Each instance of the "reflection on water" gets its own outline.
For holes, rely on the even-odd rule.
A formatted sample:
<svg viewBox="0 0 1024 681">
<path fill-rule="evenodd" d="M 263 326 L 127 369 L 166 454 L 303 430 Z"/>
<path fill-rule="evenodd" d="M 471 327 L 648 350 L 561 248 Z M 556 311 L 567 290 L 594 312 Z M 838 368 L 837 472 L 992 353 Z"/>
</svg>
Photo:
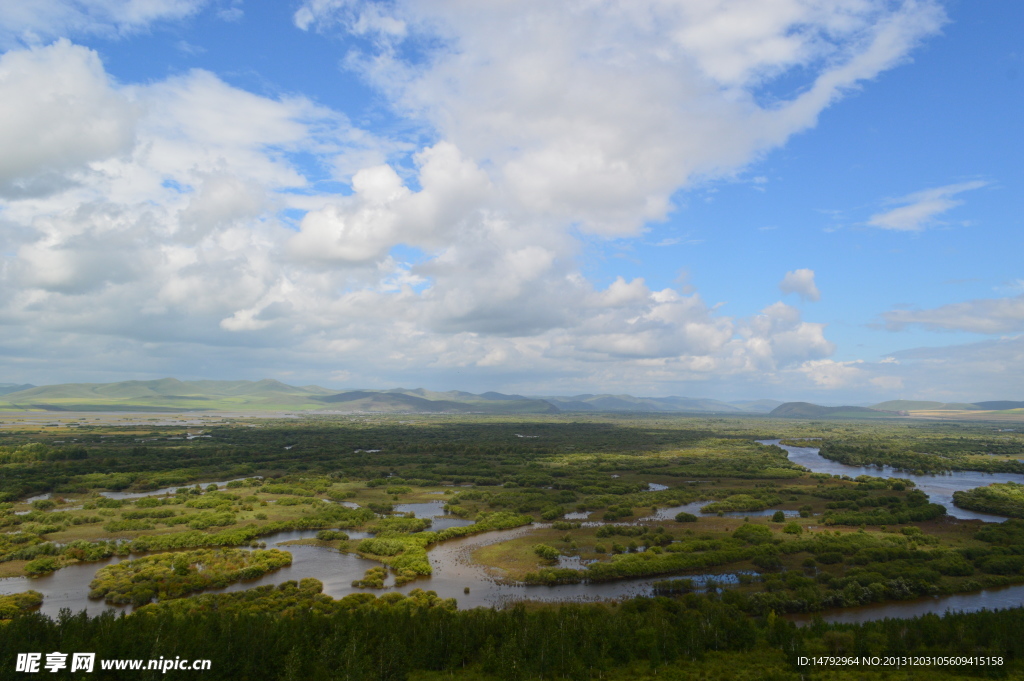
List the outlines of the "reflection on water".
<svg viewBox="0 0 1024 681">
<path fill-rule="evenodd" d="M 113 606 L 106 606 L 103 601 L 92 601 L 87 598 L 90 583 L 98 569 L 121 561 L 121 558 L 112 558 L 102 561 L 67 566 L 47 576 L 36 578 L 20 577 L 0 579 L 0 594 L 9 594 L 23 592 L 31 589 L 44 594 L 44 600 L 40 612 L 54 618 L 62 608 L 68 608 L 75 612 L 85 610 L 91 615 L 96 615 Z M 114 608 L 120 610 L 125 608 Z"/>
<path fill-rule="evenodd" d="M 739 571 L 734 573 L 690 575 L 669 578 L 665 580 L 671 582 L 675 581 L 688 580 L 692 582 L 696 588 L 704 589 L 710 587 L 716 587 L 724 585 L 736 585 L 740 583 L 740 576 L 743 575 L 752 577 L 757 577 L 758 573 L 751 571 Z"/>
<path fill-rule="evenodd" d="M 713 500 L 702 500 L 685 504 L 657 509 L 653 514 L 639 519 L 644 521 L 673 520 L 678 513 L 685 512 L 701 517 L 718 517 L 719 513 L 708 513 L 701 511 L 701 508 L 713 502 Z M 777 509 L 767 509 L 760 511 L 732 512 L 722 512 L 723 517 L 768 517 L 773 516 Z M 795 510 L 783 510 L 785 517 L 796 517 L 800 513 Z"/>
<path fill-rule="evenodd" d="M 471 554 L 477 548 L 526 534 L 534 528 L 524 527 L 505 531 L 494 531 L 449 541 L 435 547 L 428 553 L 434 574 L 393 590 L 406 593 L 416 588 L 431 589 L 444 598 L 456 598 L 460 608 L 500 606 L 523 599 L 546 601 L 593 601 L 652 595 L 651 579 L 634 579 L 607 583 L 528 587 L 501 583 L 500 576 L 471 561 Z M 338 599 L 357 592 L 383 593 L 379 590 L 353 588 L 350 582 L 363 577 L 365 572 L 379 563 L 322 547 L 302 545 L 280 546 L 281 542 L 315 537 L 316 530 L 281 532 L 264 539 L 269 547 L 289 551 L 293 557 L 292 565 L 250 581 L 239 582 L 207 593 L 231 592 L 315 576 L 324 583 L 324 593 Z M 88 586 L 98 569 L 125 559 L 112 558 L 94 563 L 71 565 L 42 578 L 10 578 L 0 580 L 0 594 L 17 593 L 32 589 L 45 594 L 41 613 L 55 617 L 63 607 L 96 615 L 107 609 L 130 612 L 131 606 L 111 606 L 87 598 Z M 987 608 L 1020 607 L 1024 602 L 1024 584 L 979 592 L 862 607 L 821 613 L 826 622 L 856 622 L 893 617 L 908 617 L 951 610 L 971 611 Z M 719 574 L 687 575 L 670 579 L 691 579 L 697 588 L 736 584 L 741 574 L 756 575 L 747 571 Z M 560 566 L 578 568 L 586 566 L 578 557 L 563 557 Z M 814 614 L 790 617 L 799 624 L 813 621 Z M 352 539 L 365 538 L 367 533 L 347 532 Z"/>
<path fill-rule="evenodd" d="M 592 585 L 571 585 L 526 587 L 499 583 L 499 577 L 470 561 L 470 554 L 478 547 L 512 538 L 529 532 L 532 528 L 524 527 L 505 531 L 494 531 L 448 541 L 433 547 L 428 554 L 434 573 L 431 577 L 418 579 L 394 590 L 405 593 L 417 588 L 433 590 L 444 598 L 456 598 L 461 608 L 501 605 L 524 599 L 551 601 L 589 601 L 651 595 L 650 580 L 639 579 Z M 231 592 L 313 576 L 323 582 L 325 594 L 338 598 L 357 592 L 383 593 L 378 590 L 351 587 L 352 581 L 363 577 L 365 571 L 380 564 L 374 561 L 316 546 L 300 545 L 280 546 L 281 542 L 315 537 L 316 530 L 283 532 L 264 538 L 268 547 L 289 551 L 293 557 L 292 565 L 267 574 L 255 580 L 239 582 L 219 590 L 209 590 L 203 593 Z M 71 565 L 42 578 L 16 578 L 0 579 L 0 594 L 16 593 L 33 589 L 45 595 L 41 613 L 55 617 L 63 607 L 96 615 L 109 608 L 130 612 L 131 606 L 112 606 L 88 599 L 89 584 L 98 569 L 125 559 L 112 558 L 94 563 Z M 347 532 L 352 539 L 366 537 L 365 533 Z M 470 586 L 470 594 L 463 593 Z"/>
<path fill-rule="evenodd" d="M 471 555 L 476 548 L 522 536 L 543 525 L 483 533 L 453 540 L 432 547 L 428 555 L 435 574 L 417 580 L 394 590 L 405 593 L 417 588 L 431 589 L 444 598 L 457 598 L 460 607 L 497 606 L 524 599 L 547 601 L 591 601 L 652 595 L 651 579 L 635 579 L 604 583 L 530 587 L 501 583 L 502 575 L 472 562 Z M 338 598 L 357 592 L 381 592 L 351 587 L 351 582 L 379 563 L 322 547 L 303 545 L 279 546 L 283 542 L 315 537 L 316 530 L 281 532 L 264 538 L 269 548 L 288 550 L 293 556 L 293 564 L 252 581 L 236 583 L 218 591 L 229 592 L 311 576 L 323 581 L 325 594 Z M 783 446 L 789 453 L 790 459 L 818 472 L 855 476 L 864 474 L 910 478 L 937 503 L 944 503 L 952 514 L 962 518 L 1003 519 L 964 511 L 945 501 L 953 491 L 1000 481 L 1024 481 L 1024 475 L 966 473 L 941 476 L 916 476 L 884 468 L 845 466 L 820 457 L 816 448 Z M 909 617 L 931 612 L 940 613 L 950 610 L 974 611 L 984 608 L 1017 607 L 1024 603 L 1024 584 L 980 592 L 863 607 L 822 614 L 827 621 L 853 622 L 890 617 Z M 13 578 L 0 580 L 0 595 L 33 589 L 45 595 L 42 613 L 55 617 L 62 607 L 95 615 L 112 606 L 87 599 L 89 583 L 98 569 L 124 559 L 114 558 L 95 563 L 72 565 L 39 579 Z M 444 500 L 432 502 L 396 505 L 396 511 L 433 519 L 433 530 L 473 523 L 444 514 Z M 671 520 L 680 511 L 707 516 L 699 510 L 709 501 L 699 501 L 658 510 L 643 521 Z M 686 575 L 699 589 L 711 581 L 721 585 L 737 583 L 739 572 L 714 575 Z M 563 557 L 559 564 L 568 567 L 585 567 L 579 557 Z M 736 517 L 774 514 L 772 509 L 760 512 L 725 514 Z M 371 536 L 366 532 L 346 531 L 353 541 Z M 566 514 L 565 518 L 586 521 L 588 513 Z M 813 615 L 792 618 L 801 623 L 812 620 Z M 585 526 L 597 526 L 603 523 L 587 522 Z M 137 495 L 159 494 L 161 490 Z"/>
<path fill-rule="evenodd" d="M 430 502 L 414 503 L 394 504 L 394 511 L 397 513 L 412 513 L 419 518 L 431 518 L 445 515 L 444 507 L 445 501 L 440 500 Z"/>
<path fill-rule="evenodd" d="M 851 466 L 832 461 L 821 456 L 818 448 L 781 445 L 779 440 L 762 440 L 760 444 L 777 445 L 787 451 L 789 459 L 815 472 L 849 476 L 853 478 L 862 475 L 881 477 L 896 477 L 912 480 L 918 488 L 929 496 L 931 502 L 945 506 L 949 515 L 962 519 L 979 519 L 988 522 L 1005 522 L 1004 517 L 971 511 L 953 506 L 953 492 L 960 491 L 996 483 L 1015 482 L 1024 484 L 1024 475 L 1004 473 L 987 473 L 968 471 L 956 471 L 943 474 L 918 475 L 898 470 L 888 466 Z"/>
<path fill-rule="evenodd" d="M 175 494 L 178 489 L 185 488 L 190 488 L 196 485 L 201 486 L 204 490 L 211 484 L 217 485 L 218 489 L 224 489 L 228 482 L 238 481 L 242 481 L 253 478 L 260 478 L 263 476 L 250 476 L 245 478 L 237 478 L 232 480 L 197 483 L 186 483 L 179 485 L 141 492 L 100 492 L 102 496 L 112 499 L 133 499 L 151 496 L 158 496 L 171 495 Z"/>
<path fill-rule="evenodd" d="M 445 513 L 444 509 L 445 501 L 435 501 L 431 502 L 398 504 L 393 507 L 397 513 L 412 513 L 418 518 L 428 518 L 432 519 L 431 531 L 440 531 L 452 527 L 458 527 L 472 525 L 474 521 L 460 518 Z"/>
<path fill-rule="evenodd" d="M 591 560 L 583 560 L 579 555 L 560 555 L 558 558 L 558 562 L 557 567 L 559 568 L 580 570 L 585 569 L 587 565 L 597 561 Z"/>
<path fill-rule="evenodd" d="M 986 590 L 979 592 L 927 598 L 895 603 L 871 605 L 812 614 L 793 615 L 788 618 L 800 625 L 810 624 L 819 615 L 825 622 L 845 623 L 856 623 L 891 618 L 906 618 L 929 614 L 942 614 L 948 611 L 958 611 L 971 612 L 983 609 L 1014 608 L 1024 606 L 1024 584 Z"/>
</svg>

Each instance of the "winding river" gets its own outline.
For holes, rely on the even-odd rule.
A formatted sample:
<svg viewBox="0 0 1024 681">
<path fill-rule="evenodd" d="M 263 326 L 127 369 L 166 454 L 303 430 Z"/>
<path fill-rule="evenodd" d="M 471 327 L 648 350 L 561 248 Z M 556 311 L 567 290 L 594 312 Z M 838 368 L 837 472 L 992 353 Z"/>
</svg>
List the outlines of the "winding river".
<svg viewBox="0 0 1024 681">
<path fill-rule="evenodd" d="M 428 552 L 434 575 L 391 589 L 405 593 L 417 588 L 433 590 L 444 598 L 457 598 L 460 608 L 503 605 L 525 599 L 548 601 L 593 601 L 651 595 L 651 579 L 626 580 L 609 583 L 527 587 L 502 583 L 483 567 L 472 562 L 470 556 L 476 548 L 521 536 L 531 530 L 530 526 L 503 531 L 494 531 L 443 542 Z M 316 531 L 282 532 L 263 538 L 267 545 L 292 552 L 293 564 L 252 581 L 239 582 L 217 591 L 229 592 L 311 576 L 322 580 L 325 594 L 338 598 L 359 592 L 381 592 L 351 587 L 351 582 L 379 563 L 317 546 L 281 543 L 315 537 Z M 995 482 L 1024 482 L 1024 476 L 967 472 L 944 475 L 912 475 L 886 467 L 857 467 L 843 465 L 821 457 L 816 448 L 781 445 L 778 440 L 764 440 L 763 444 L 777 444 L 787 451 L 789 458 L 813 471 L 854 477 L 862 475 L 909 478 L 935 502 L 945 505 L 951 516 L 1000 523 L 1004 518 L 957 509 L 952 504 L 952 492 Z M 852 622 L 893 617 L 905 617 L 956 610 L 971 611 L 985 608 L 1018 607 L 1024 604 L 1024 584 L 974 593 L 923 599 L 819 613 L 826 621 Z M 63 607 L 96 615 L 112 606 L 88 599 L 88 585 L 99 568 L 124 559 L 114 558 L 95 563 L 71 565 L 45 577 L 0 579 L 0 595 L 33 589 L 44 594 L 43 613 L 55 617 Z M 414 513 L 417 517 L 432 518 L 434 530 L 472 523 L 443 513 L 444 500 L 432 502 L 396 505 L 396 511 Z M 680 510 L 706 516 L 698 509 L 708 502 L 700 501 L 681 506 L 661 509 L 643 520 L 671 519 Z M 736 583 L 736 573 L 717 575 L 686 575 L 700 585 L 711 579 L 719 583 Z M 771 515 L 774 509 L 759 513 L 737 513 L 728 515 Z M 813 615 L 793 618 L 799 622 L 811 621 Z M 356 532 L 348 532 L 354 540 L 368 535 Z"/>
<path fill-rule="evenodd" d="M 1006 518 L 959 508 L 953 505 L 953 492 L 999 483 L 1011 482 L 1024 483 L 1024 475 L 1004 473 L 988 473 L 969 471 L 955 471 L 942 474 L 916 475 L 887 466 L 850 466 L 827 459 L 819 454 L 819 448 L 781 445 L 779 440 L 762 440 L 760 444 L 777 445 L 787 451 L 789 459 L 817 473 L 826 473 L 836 475 L 846 475 L 853 478 L 863 475 L 879 477 L 897 477 L 913 481 L 919 489 L 927 494 L 932 502 L 945 506 L 949 515 L 961 519 L 976 519 L 988 522 L 1004 522 Z"/>
</svg>

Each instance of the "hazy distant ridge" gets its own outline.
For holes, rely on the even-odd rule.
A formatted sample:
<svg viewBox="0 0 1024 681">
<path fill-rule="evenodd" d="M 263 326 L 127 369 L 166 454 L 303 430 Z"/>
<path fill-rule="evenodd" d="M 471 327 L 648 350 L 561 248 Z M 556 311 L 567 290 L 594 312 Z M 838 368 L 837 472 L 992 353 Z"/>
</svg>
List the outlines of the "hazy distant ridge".
<svg viewBox="0 0 1024 681">
<path fill-rule="evenodd" d="M 317 398 L 328 405 L 331 410 L 339 410 L 353 412 L 420 413 L 552 413 L 560 411 L 557 407 L 545 401 L 514 396 L 501 395 L 498 399 L 486 399 L 481 396 L 463 392 L 458 400 L 442 399 L 429 399 L 403 391 L 350 391 Z"/>
<path fill-rule="evenodd" d="M 776 417 L 815 418 L 827 417 L 838 418 L 882 418 L 905 415 L 911 412 L 947 411 L 952 412 L 977 411 L 1000 411 L 1016 409 L 1024 409 L 1024 402 L 1003 400 L 972 403 L 945 403 L 929 401 L 893 400 L 880 403 L 870 407 L 848 406 L 827 407 L 805 402 L 789 402 L 780 405 L 770 412 L 769 416 Z"/>
<path fill-rule="evenodd" d="M 12 384 L 6 383 L 4 384 L 0 384 L 0 396 L 37 387 L 31 384 Z"/>
<path fill-rule="evenodd" d="M 980 410 L 981 407 L 968 403 L 945 403 L 934 401 L 892 400 L 873 405 L 873 409 L 892 411 L 918 411 L 941 410 Z"/>
<path fill-rule="evenodd" d="M 453 413 L 536 414 L 562 412 L 624 413 L 765 414 L 775 417 L 817 418 L 821 417 L 884 418 L 911 411 L 979 411 L 1024 409 L 1024 401 L 1003 400 L 972 403 L 946 403 L 926 401 L 892 400 L 868 407 L 856 406 L 827 407 L 805 402 L 783 402 L 767 399 L 730 401 L 676 396 L 660 397 L 639 397 L 627 394 L 584 394 L 569 396 L 528 396 L 490 391 L 479 394 L 456 390 L 441 392 L 418 388 L 368 389 L 337 391 L 315 385 L 292 386 L 273 379 L 254 381 L 178 380 L 173 377 L 155 380 L 102 383 L 77 383 L 41 386 L 0 383 L 0 410 L 109 411 L 317 411 L 352 413 Z"/>
<path fill-rule="evenodd" d="M 792 417 L 796 418 L 849 417 L 857 418 L 883 416 L 895 416 L 896 412 L 886 412 L 865 407 L 849 406 L 827 407 L 805 402 L 789 402 L 781 405 L 770 412 L 769 416 L 776 417 Z"/>
<path fill-rule="evenodd" d="M 111 383 L 67 384 L 33 387 L 0 395 L 0 409 L 80 410 L 85 411 L 229 410 L 248 409 L 255 410 L 306 409 L 317 405 L 316 398 L 333 392 L 318 386 L 295 387 L 270 379 L 258 381 L 182 381 L 172 378 L 147 381 L 127 381 Z"/>
<path fill-rule="evenodd" d="M 564 411 L 629 412 L 711 413 L 767 413 L 782 403 L 774 400 L 751 400 L 735 402 L 727 402 L 711 399 L 680 397 L 676 396 L 662 397 L 635 397 L 631 395 L 583 394 L 574 396 L 545 396 L 541 398 L 557 406 Z"/>
<path fill-rule="evenodd" d="M 893 400 L 873 405 L 872 409 L 894 411 L 999 411 L 1017 409 L 1024 409 L 1024 401 L 999 400 L 970 403 L 945 403 L 934 401 Z"/>
<path fill-rule="evenodd" d="M 0 384 L 0 410 L 18 409 L 84 411 L 311 411 L 393 413 L 549 413 L 560 412 L 709 413 L 729 414 L 766 413 L 782 403 L 774 400 L 754 400 L 727 402 L 710 399 L 679 397 L 638 397 L 626 394 L 588 394 L 572 396 L 535 396 L 511 395 L 490 391 L 479 395 L 462 391 L 437 392 L 421 388 L 407 389 L 335 391 L 315 385 L 296 387 L 271 379 L 256 381 L 183 381 L 173 378 L 155 380 L 68 384 L 41 386 L 6 384 Z"/>
</svg>

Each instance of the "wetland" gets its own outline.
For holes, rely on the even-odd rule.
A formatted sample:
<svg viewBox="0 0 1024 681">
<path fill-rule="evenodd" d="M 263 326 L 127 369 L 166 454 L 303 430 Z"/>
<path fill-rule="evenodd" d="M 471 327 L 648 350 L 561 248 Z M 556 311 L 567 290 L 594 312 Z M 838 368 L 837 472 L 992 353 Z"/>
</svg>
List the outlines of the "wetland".
<svg viewBox="0 0 1024 681">
<path fill-rule="evenodd" d="M 96 617 L 106 612 L 169 613 L 297 608 L 301 610 L 399 607 L 451 609 L 591 606 L 620 608 L 639 599 L 695 599 L 733 609 L 754 622 L 782 615 L 798 624 L 867 622 L 880 619 L 1020 607 L 1024 599 L 1024 521 L 956 506 L 956 494 L 1024 483 L 1011 462 L 1024 454 L 1022 436 L 980 424 L 894 424 L 667 417 L 574 417 L 342 417 L 278 420 L 237 417 L 197 427 L 154 419 L 61 428 L 60 424 L 0 430 L 0 524 L 0 594 L 12 602 L 0 612 L 57 617 L 63 609 Z M 876 444 L 898 443 L 902 459 Z M 135 585 L 113 579 L 128 570 Z"/>
</svg>

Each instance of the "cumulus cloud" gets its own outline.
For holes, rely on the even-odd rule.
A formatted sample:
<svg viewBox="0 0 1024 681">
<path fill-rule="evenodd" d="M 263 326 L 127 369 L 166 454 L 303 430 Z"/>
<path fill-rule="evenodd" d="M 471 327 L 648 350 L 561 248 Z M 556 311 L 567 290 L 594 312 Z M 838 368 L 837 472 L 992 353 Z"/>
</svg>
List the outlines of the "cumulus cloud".
<svg viewBox="0 0 1024 681">
<path fill-rule="evenodd" d="M 289 158 L 289 153 L 341 153 L 362 139 L 341 116 L 301 99 L 267 99 L 229 86 L 207 72 L 197 71 L 148 86 L 117 87 L 108 80 L 95 53 L 62 40 L 50 46 L 7 52 L 0 60 L 2 71 L 0 109 L 9 125 L 0 126 L 9 152 L 0 162 L 7 197 L 0 205 L 0 217 L 9 228 L 6 246 L 18 255 L 6 267 L 7 317 L 37 328 L 39 324 L 158 338 L 163 331 L 172 338 L 191 333 L 196 339 L 217 336 L 218 322 L 234 305 L 258 302 L 281 278 L 279 266 L 271 265 L 281 229 L 270 210 L 288 207 L 293 197 L 288 190 L 308 183 Z M 181 314 L 194 318 L 195 326 L 180 327 Z M 18 94 L 24 106 L 4 108 Z M 82 315 L 84 295 L 89 295 L 88 315 Z M 39 190 L 40 178 L 47 178 L 47 191 Z"/>
<path fill-rule="evenodd" d="M 783 279 L 779 284 L 779 288 L 784 294 L 795 293 L 802 299 L 814 302 L 820 300 L 820 293 L 815 282 L 815 271 L 808 269 L 798 269 L 798 270 L 787 272 Z"/>
<path fill-rule="evenodd" d="M 128 151 L 134 142 L 136 112 L 129 100 L 112 86 L 97 55 L 87 49 L 62 40 L 46 48 L 9 52 L 0 56 L 0 148 L 0 196 L 50 192 L 74 180 L 71 171 L 84 170 L 89 162 L 105 159 Z"/>
<path fill-rule="evenodd" d="M 292 252 L 298 257 L 310 260 L 325 260 L 335 262 L 366 262 L 381 258 L 400 239 L 395 233 L 397 217 L 394 205 L 410 194 L 395 171 L 386 165 L 360 170 L 353 179 L 354 196 L 344 205 L 332 204 L 318 211 L 311 211 L 303 218 L 299 234 L 292 238 L 290 245 Z"/>
<path fill-rule="evenodd" d="M 465 159 L 453 145 L 442 142 L 417 154 L 419 192 L 408 189 L 396 171 L 387 164 L 359 170 L 352 179 L 353 196 L 338 199 L 318 210 L 307 213 L 300 226 L 300 231 L 290 242 L 290 250 L 296 257 L 311 261 L 356 263 L 378 260 L 399 243 L 432 250 L 449 246 L 454 235 L 471 228 L 467 221 L 479 221 L 489 205 L 490 182 L 486 174 L 472 162 Z"/>
<path fill-rule="evenodd" d="M 900 61 L 917 41 L 938 29 L 945 17 L 936 2 L 905 2 L 891 10 L 891 3 L 878 1 L 809 2 L 729 0 L 706 3 L 607 0 L 584 3 L 550 3 L 541 0 L 490 2 L 486 11 L 466 12 L 462 3 L 446 1 L 378 3 L 349 0 L 309 0 L 294 15 L 298 27 L 372 34 L 381 46 L 377 54 L 352 54 L 347 62 L 390 96 L 400 112 L 423 122 L 470 157 L 489 166 L 510 197 L 529 210 L 580 224 L 587 231 L 610 236 L 631 235 L 671 211 L 671 194 L 697 177 L 728 175 L 797 132 L 814 124 L 820 111 L 851 87 Z M 806 91 L 793 99 L 759 106 L 755 98 L 762 83 L 797 66 L 815 74 Z M 404 59 L 403 43 L 414 37 L 437 48 L 416 59 Z"/>
<path fill-rule="evenodd" d="M 779 301 L 767 307 L 747 321 L 739 332 L 744 339 L 742 346 L 749 362 L 753 362 L 751 368 L 769 371 L 786 367 L 798 362 L 830 356 L 836 347 L 824 337 L 825 324 L 801 321 L 800 311 Z"/>
<path fill-rule="evenodd" d="M 929 310 L 895 310 L 887 312 L 882 315 L 889 330 L 901 330 L 909 326 L 919 326 L 931 330 L 960 331 L 987 334 L 1018 333 L 1024 331 L 1024 295 L 1006 298 L 982 299 L 950 304 Z"/>
<path fill-rule="evenodd" d="M 353 126 L 345 116 L 301 97 L 265 97 L 233 87 L 207 71 L 197 70 L 145 84 L 112 83 L 95 53 L 67 42 L 10 51 L 0 57 L 0 136 L 8 153 L 0 161 L 0 222 L 6 262 L 0 273 L 0 352 L 68 362 L 87 345 L 95 366 L 188 364 L 199 355 L 219 368 L 304 367 L 310 377 L 325 371 L 370 385 L 421 372 L 472 369 L 481 375 L 608 386 L 660 385 L 716 377 L 776 377 L 797 374 L 824 386 L 861 369 L 827 363 L 835 348 L 820 325 L 780 301 L 749 317 L 732 317 L 691 289 L 653 288 L 640 278 L 597 286 L 584 275 L 580 230 L 608 237 L 634 236 L 671 211 L 671 195 L 703 178 L 728 176 L 814 122 L 818 114 L 845 91 L 889 68 L 945 20 L 937 2 L 727 0 L 705 3 L 601 0 L 583 4 L 503 0 L 469 13 L 462 3 L 446 1 L 378 3 L 349 0 L 309 0 L 294 15 L 301 29 L 348 31 L 370 39 L 377 52 L 351 55 L 347 60 L 432 142 L 379 138 Z M 108 30 L 119 32 L 199 7 L 188 2 L 111 3 Z M 778 76 L 797 71 L 811 75 L 801 95 L 765 104 L 762 88 Z M 321 192 L 300 161 L 313 157 L 352 192 Z M 817 299 L 812 270 L 789 272 L 782 291 Z M 32 329 L 35 350 L 26 351 L 14 330 Z M 73 102 L 54 120 L 47 117 L 54 101 Z M 17 35 L 28 34 L 39 21 L 26 14 Z"/>
<path fill-rule="evenodd" d="M 962 200 L 954 198 L 961 193 L 982 188 L 989 183 L 982 181 L 972 181 L 923 190 L 897 199 L 893 199 L 888 203 L 897 204 L 895 208 L 871 216 L 866 224 L 879 228 L 898 231 L 920 231 L 936 223 L 936 218 L 949 210 L 963 204 Z"/>
</svg>

